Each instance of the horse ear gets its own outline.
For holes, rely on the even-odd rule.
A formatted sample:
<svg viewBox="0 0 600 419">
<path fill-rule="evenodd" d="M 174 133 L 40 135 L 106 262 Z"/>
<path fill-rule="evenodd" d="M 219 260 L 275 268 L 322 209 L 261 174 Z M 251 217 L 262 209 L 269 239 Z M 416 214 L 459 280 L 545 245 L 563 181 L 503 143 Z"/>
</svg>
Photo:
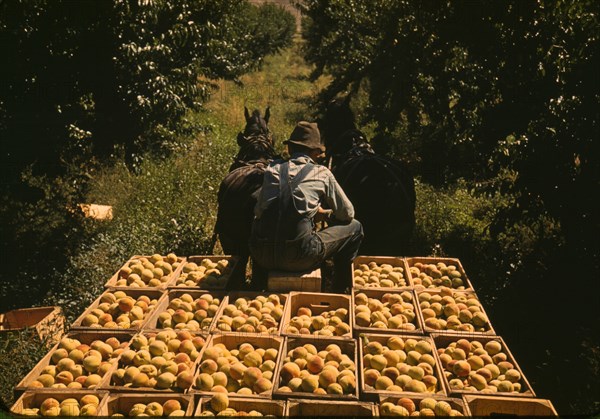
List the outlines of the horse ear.
<svg viewBox="0 0 600 419">
<path fill-rule="evenodd" d="M 270 117 L 270 106 L 267 106 L 266 111 L 265 109 L 265 114 L 264 119 L 267 124 L 268 124 Z"/>
<path fill-rule="evenodd" d="M 244 108 L 244 113 L 246 121 L 247 122 L 251 121 L 250 120 L 250 116 L 248 108 L 245 105 Z"/>
</svg>

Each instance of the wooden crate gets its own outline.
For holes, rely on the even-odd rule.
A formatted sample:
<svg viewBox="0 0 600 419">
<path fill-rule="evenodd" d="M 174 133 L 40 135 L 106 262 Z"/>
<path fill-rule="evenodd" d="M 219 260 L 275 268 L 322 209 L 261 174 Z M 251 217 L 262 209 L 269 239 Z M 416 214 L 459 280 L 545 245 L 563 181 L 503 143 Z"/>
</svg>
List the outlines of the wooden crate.
<svg viewBox="0 0 600 419">
<path fill-rule="evenodd" d="M 142 255 L 134 255 L 104 284 L 105 288 L 130 289 L 159 290 L 165 290 L 175 279 L 179 274 L 183 268 L 186 261 L 186 257 L 177 257 L 178 261 L 180 264 L 168 277 L 169 279 L 164 283 L 159 286 L 155 287 L 151 287 L 147 286 L 143 287 L 117 286 L 116 284 L 119 278 L 119 274 L 121 270 L 125 267 L 129 266 L 132 262 L 138 260 L 142 258 L 149 258 L 152 256 Z"/>
<path fill-rule="evenodd" d="M 464 290 L 475 291 L 459 259 L 455 258 L 431 257 L 409 257 L 405 259 L 409 269 L 408 275 L 413 285 L 416 289 L 425 287 L 417 284 L 414 279 L 412 274 L 410 272 L 410 267 L 413 267 L 416 263 L 431 264 L 435 264 L 439 262 L 445 263 L 447 265 L 454 265 L 461 274 L 461 278 L 463 278 L 464 288 L 456 288 L 459 290 Z M 440 288 L 437 286 L 433 286 L 426 289 Z"/>
<path fill-rule="evenodd" d="M 167 292 L 166 292 L 156 306 L 152 314 L 144 324 L 143 327 L 144 330 L 161 330 L 158 322 L 160 314 L 167 310 L 172 300 L 180 297 L 184 294 L 188 294 L 193 297 L 194 301 L 202 296 L 202 295 L 209 294 L 219 299 L 219 303 L 218 308 L 209 325 L 201 328 L 200 332 L 209 332 L 213 326 L 216 316 L 227 301 L 227 293 L 224 291 L 218 291 L 183 289 L 175 289 L 169 288 Z"/>
<path fill-rule="evenodd" d="M 421 324 L 423 325 L 423 329 L 426 334 L 434 333 L 445 334 L 470 334 L 477 335 L 481 334 L 486 335 L 497 335 L 491 324 L 482 304 L 479 304 L 481 311 L 488 320 L 485 326 L 485 331 L 464 331 L 449 329 L 435 329 L 427 326 L 420 303 L 416 305 Z M 428 293 L 432 295 L 442 295 L 442 289 L 421 289 L 415 291 L 418 300 L 420 295 L 424 293 Z M 472 291 L 462 291 L 452 290 L 454 296 L 460 295 L 461 296 L 465 296 L 469 298 L 473 297 L 479 301 L 477 295 Z M 441 317 L 445 319 L 446 315 Z"/>
<path fill-rule="evenodd" d="M 359 338 L 359 358 L 360 380 L 359 384 L 361 399 L 366 400 L 379 400 L 380 396 L 403 397 L 413 397 L 425 395 L 430 396 L 436 395 L 439 396 L 447 396 L 442 378 L 443 374 L 440 362 L 435 356 L 435 346 L 432 339 L 428 336 L 410 335 L 378 334 L 370 334 L 364 333 Z M 395 336 L 405 339 L 414 339 L 418 341 L 424 340 L 430 343 L 432 348 L 432 355 L 436 361 L 433 370 L 433 374 L 437 379 L 437 386 L 438 390 L 434 393 L 421 393 L 405 391 L 401 392 L 378 390 L 366 384 L 364 375 L 365 369 L 364 362 L 364 358 L 366 354 L 364 348 L 367 342 L 376 341 L 386 346 L 388 339 Z"/>
<path fill-rule="evenodd" d="M 42 391 L 44 392 L 28 390 L 24 392 L 17 400 L 11 408 L 10 412 L 17 415 L 23 415 L 23 409 L 38 408 L 42 402 L 48 398 L 53 398 L 60 402 L 69 398 L 73 398 L 80 401 L 83 396 L 90 394 L 97 396 L 100 402 L 97 408 L 98 416 L 101 416 L 105 408 L 109 396 L 108 392 L 95 390 L 79 391 Z"/>
<path fill-rule="evenodd" d="M 173 289 L 216 290 L 224 290 L 227 288 L 230 278 L 237 274 L 240 269 L 244 269 L 246 268 L 241 266 L 239 257 L 231 255 L 197 255 L 193 256 L 189 256 L 181 267 L 182 269 L 177 272 L 177 276 L 170 282 L 169 288 Z M 198 264 L 204 259 L 208 259 L 213 262 L 217 262 L 223 259 L 228 260 L 228 265 L 222 273 L 218 284 L 210 284 L 202 283 L 192 287 L 182 284 L 177 284 L 178 279 L 182 275 L 184 264 L 192 262 Z"/>
<path fill-rule="evenodd" d="M 341 417 L 376 416 L 377 411 L 374 404 L 370 402 L 350 401 L 337 401 L 333 402 L 328 400 L 292 399 L 290 399 L 287 403 L 285 416 L 322 417 L 322 416 L 337 417 Z"/>
<path fill-rule="evenodd" d="M 281 329 L 283 316 L 288 298 L 288 294 L 278 293 L 272 293 L 244 291 L 234 291 L 227 294 L 227 301 L 223 304 L 221 306 L 209 331 L 209 333 L 221 333 L 225 334 L 230 333 L 251 333 L 249 332 L 229 331 L 225 331 L 218 328 L 219 320 L 224 314 L 226 307 L 232 303 L 233 305 L 238 298 L 244 298 L 248 300 L 253 300 L 260 296 L 264 296 L 268 297 L 269 295 L 274 294 L 278 296 L 282 307 L 282 314 L 277 326 L 277 332 L 270 334 L 281 335 Z M 261 335 L 270 333 L 261 333 L 257 332 L 257 334 Z"/>
<path fill-rule="evenodd" d="M 122 330 L 135 332 L 141 330 L 149 319 L 156 308 L 160 299 L 167 291 L 161 290 L 155 290 L 148 288 L 129 288 L 125 289 L 121 288 L 109 288 L 104 291 L 77 319 L 71 326 L 71 330 L 79 330 L 98 331 L 107 330 L 120 331 Z M 157 302 L 155 306 L 151 308 L 146 312 L 142 321 L 139 325 L 127 329 L 95 327 L 87 327 L 82 325 L 82 322 L 85 316 L 89 314 L 99 306 L 104 295 L 109 292 L 113 293 L 117 291 L 121 291 L 135 300 L 144 295 L 150 298 L 150 300 L 156 300 Z"/>
<path fill-rule="evenodd" d="M 444 401 L 450 404 L 451 408 L 460 412 L 464 416 L 472 416 L 470 411 L 467 405 L 462 398 L 454 398 L 437 395 L 419 395 L 415 396 L 406 397 L 414 402 L 418 411 L 420 401 L 426 398 L 431 398 L 437 401 Z M 385 416 L 381 414 L 381 405 L 386 402 L 390 402 L 395 404 L 403 397 L 395 396 L 380 395 L 379 402 L 376 406 L 377 412 L 377 416 Z"/>
<path fill-rule="evenodd" d="M 369 289 L 373 288 L 374 289 L 396 290 L 401 289 L 409 289 L 413 287 L 411 280 L 408 273 L 408 267 L 405 258 L 399 257 L 377 256 L 358 256 L 353 260 L 352 267 L 352 288 L 361 289 L 365 288 Z M 361 285 L 356 283 L 354 271 L 359 268 L 359 265 L 363 264 L 367 264 L 374 261 L 377 265 L 388 264 L 394 267 L 400 267 L 404 269 L 403 276 L 406 282 L 406 286 L 385 287 L 369 285 Z"/>
<path fill-rule="evenodd" d="M 91 331 L 87 332 L 81 331 L 75 331 L 67 334 L 65 338 L 77 339 L 83 344 L 89 345 L 94 341 L 99 339 L 104 341 L 111 337 L 117 338 L 122 344 L 125 349 L 134 335 L 134 332 L 118 331 Z M 37 379 L 44 368 L 53 364 L 52 359 L 52 354 L 60 347 L 58 342 L 38 363 L 17 385 L 14 390 L 16 396 L 29 389 L 34 391 L 34 388 L 30 388 L 31 383 Z M 62 389 L 61 391 L 73 392 L 73 389 Z M 116 356 L 110 362 L 116 362 Z M 35 391 L 44 390 L 44 389 L 35 388 Z M 89 391 L 91 390 L 82 389 L 78 391 Z M 58 390 L 56 389 L 46 388 L 49 390 Z"/>
<path fill-rule="evenodd" d="M 278 375 L 278 371 L 277 366 L 279 365 L 282 354 L 284 338 L 279 336 L 271 335 L 264 335 L 237 333 L 233 334 L 215 334 L 211 335 L 209 340 L 204 348 L 206 349 L 218 344 L 223 344 L 229 350 L 235 349 L 243 343 L 249 343 L 256 348 L 262 348 L 266 349 L 273 348 L 277 349 L 278 353 L 277 358 L 274 362 L 276 366 L 273 372 L 272 383 Z M 209 396 L 215 394 L 215 392 L 202 390 L 195 388 L 195 381 L 201 370 L 197 367 L 194 379 L 194 384 L 189 392 L 193 394 L 197 394 L 201 396 Z M 270 390 L 261 394 L 243 395 L 244 398 L 261 399 L 272 399 L 273 388 Z M 229 395 L 237 396 L 237 393 L 229 393 Z"/>
<path fill-rule="evenodd" d="M 418 312 L 416 296 L 414 290 L 405 289 L 403 290 L 397 289 L 389 291 L 388 290 L 371 288 L 367 289 L 353 289 L 351 293 L 352 303 L 352 328 L 354 332 L 354 336 L 358 336 L 362 333 L 402 334 L 410 334 L 412 335 L 424 333 L 422 324 Z M 369 298 L 373 298 L 383 302 L 385 294 L 400 294 L 406 292 L 410 294 L 412 298 L 413 309 L 415 315 L 413 320 L 411 323 L 415 328 L 414 330 L 372 327 L 368 326 L 359 326 L 356 322 L 356 309 L 357 305 L 356 300 L 356 295 L 363 293 Z"/>
<path fill-rule="evenodd" d="M 264 416 L 270 415 L 277 417 L 285 417 L 285 411 L 286 403 L 282 401 L 240 397 L 232 396 L 234 397 L 229 397 L 229 408 L 234 408 L 237 412 L 242 411 L 248 413 L 253 410 L 259 412 Z M 201 397 L 198 402 L 194 415 L 196 417 L 202 416 L 203 412 L 212 411 L 210 408 L 210 397 Z"/>
<path fill-rule="evenodd" d="M 268 283 L 267 287 L 270 292 L 288 292 L 292 291 L 313 292 L 321 292 L 322 280 L 320 268 L 312 271 L 293 272 L 279 271 L 269 271 L 268 276 Z"/>
<path fill-rule="evenodd" d="M 322 293 L 296 292 L 289 292 L 288 300 L 281 323 L 281 334 L 284 336 L 294 336 L 292 337 L 306 336 L 319 339 L 321 338 L 330 339 L 352 339 L 353 311 L 351 305 L 351 300 L 350 296 L 342 294 Z M 335 310 L 341 308 L 348 310 L 346 321 L 351 331 L 340 336 L 304 335 L 287 332 L 287 328 L 301 306 L 310 308 L 313 316 L 318 315 L 331 310 Z"/>
<path fill-rule="evenodd" d="M 359 365 L 357 357 L 357 347 L 356 340 L 315 339 L 311 337 L 300 337 L 296 338 L 288 337 L 285 341 L 278 368 L 278 374 L 275 378 L 273 396 L 275 398 L 297 398 L 326 400 L 337 403 L 338 400 L 355 401 L 359 399 L 358 385 Z M 290 350 L 308 343 L 314 345 L 318 351 L 324 350 L 329 344 L 335 344 L 339 346 L 343 354 L 347 355 L 354 362 L 355 368 L 354 373 L 357 385 L 352 393 L 343 395 L 327 394 L 317 394 L 305 392 L 290 392 L 280 391 L 281 383 L 280 373 L 286 357 Z"/>
<path fill-rule="evenodd" d="M 113 375 L 119 368 L 126 368 L 120 357 L 114 364 L 110 371 L 105 375 L 99 386 L 102 390 L 106 390 L 112 393 L 146 393 L 154 395 L 158 393 L 163 394 L 185 394 L 190 389 L 181 389 L 174 387 L 166 389 L 162 389 L 150 387 L 134 387 L 126 385 L 120 385 L 114 384 Z M 205 342 L 204 347 L 199 350 L 199 355 L 193 362 L 191 369 L 192 374 L 194 374 L 202 356 L 204 349 L 208 343 L 209 337 L 208 333 L 187 331 L 194 337 L 198 336 L 204 338 Z M 155 336 L 160 331 L 143 331 L 135 335 L 142 335 L 149 339 L 150 338 Z M 138 352 L 130 343 L 129 349 Z"/>
<path fill-rule="evenodd" d="M 494 393 L 488 392 L 477 392 L 466 390 L 460 390 L 450 389 L 449 380 L 445 373 L 443 375 L 443 381 L 447 394 L 453 396 L 460 396 L 472 394 L 483 394 L 487 396 L 535 397 L 535 393 L 505 342 L 500 336 L 475 335 L 471 334 L 457 335 L 440 334 L 436 333 L 431 335 L 436 348 L 436 357 L 440 366 L 443 365 L 440 359 L 440 349 L 447 348 L 450 343 L 458 341 L 460 339 L 466 339 L 470 341 L 476 341 L 480 342 L 484 345 L 488 342 L 493 340 L 497 341 L 501 344 L 502 350 L 507 356 L 507 361 L 513 364 L 514 368 L 520 373 L 521 377 L 520 381 L 521 387 L 521 392 L 517 393 L 499 392 Z"/>
<path fill-rule="evenodd" d="M 99 416 L 107 417 L 116 414 L 120 414 L 127 416 L 132 407 L 138 403 L 148 404 L 152 402 L 159 402 L 161 405 L 168 400 L 178 400 L 186 416 L 193 416 L 195 408 L 194 398 L 190 395 L 176 394 L 152 393 L 143 393 L 115 394 L 111 393 L 108 397 Z"/>
<path fill-rule="evenodd" d="M 39 340 L 50 345 L 57 343 L 64 334 L 64 325 L 65 319 L 60 306 L 46 306 L 44 307 L 39 307 L 16 309 L 0 314 L 0 338 L 9 336 L 14 333 L 20 333 L 26 330 L 34 331 Z"/>
<path fill-rule="evenodd" d="M 486 416 L 559 416 L 550 400 L 533 398 L 499 396 L 469 395 L 464 394 L 462 398 L 468 407 L 472 415 L 477 417 Z"/>
</svg>

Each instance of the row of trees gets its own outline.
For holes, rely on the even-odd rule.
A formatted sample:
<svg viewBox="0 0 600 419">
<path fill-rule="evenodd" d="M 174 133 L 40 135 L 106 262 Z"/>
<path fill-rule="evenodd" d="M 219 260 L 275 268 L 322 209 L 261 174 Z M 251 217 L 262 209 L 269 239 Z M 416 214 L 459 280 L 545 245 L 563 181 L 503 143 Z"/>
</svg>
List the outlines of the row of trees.
<svg viewBox="0 0 600 419">
<path fill-rule="evenodd" d="M 598 190 L 599 148 L 592 145 L 600 136 L 598 124 L 600 105 L 599 78 L 600 3 L 593 1 L 517 1 L 421 2 L 386 0 L 326 2 L 307 0 L 305 6 L 304 36 L 307 40 L 306 58 L 315 65 L 314 77 L 326 72 L 335 80 L 323 93 L 322 104 L 341 93 L 355 94 L 365 86 L 369 96 L 362 123 L 375 122 L 377 134 L 373 142 L 383 151 L 397 153 L 410 161 L 415 172 L 426 182 L 439 186 L 463 177 L 487 193 L 499 190 L 511 193 L 517 201 L 497 214 L 495 232 L 500 232 L 516 220 L 533 219 L 545 213 L 557 220 L 571 246 L 597 258 L 598 220 L 591 214 L 598 214 L 599 207 L 592 191 Z"/>
<path fill-rule="evenodd" d="M 417 233 L 442 233 L 425 239 L 437 250 L 461 259 L 477 283 L 478 294 L 484 298 L 497 331 L 506 337 L 538 394 L 552 399 L 561 414 L 597 412 L 600 404 L 589 397 L 600 389 L 598 310 L 581 300 L 581 293 L 597 293 L 600 272 L 599 221 L 600 208 L 596 196 L 600 185 L 599 126 L 600 98 L 599 81 L 600 3 L 596 1 L 495 0 L 423 2 L 405 0 L 341 1 L 305 0 L 303 30 L 306 57 L 314 66 L 313 77 L 329 73 L 333 80 L 319 99 L 322 106 L 338 95 L 348 95 L 361 125 L 374 134 L 372 142 L 377 151 L 393 154 L 408 162 L 419 181 Z M 566 306 L 576 308 L 577 321 L 569 320 L 555 310 Z M 417 246 L 422 237 L 414 237 Z"/>
<path fill-rule="evenodd" d="M 31 288 L 30 296 L 51 287 L 49 277 L 65 268 L 70 256 L 79 253 L 87 240 L 82 232 L 82 219 L 67 212 L 85 199 L 98 170 L 124 160 L 134 173 L 145 156 L 162 159 L 174 150 L 189 150 L 193 135 L 208 125 L 200 118 L 190 118 L 209 98 L 212 78 L 235 79 L 260 66 L 265 56 L 290 45 L 296 29 L 294 16 L 274 4 L 253 5 L 244 0 L 82 0 L 14 0 L 0 3 L 0 49 L 4 58 L 0 71 L 0 136 L 2 143 L 0 174 L 3 180 L 0 189 L 1 253 L 6 260 L 21 260 L 6 266 L 0 274 L 0 282 Z M 0 301 L 12 301 L 8 291 Z"/>
<path fill-rule="evenodd" d="M 178 134 L 190 126 L 183 123 L 187 111 L 200 109 L 209 92 L 209 84 L 199 82 L 199 76 L 233 79 L 260 65 L 264 56 L 289 44 L 296 27 L 293 16 L 273 4 L 254 6 L 243 0 L 218 1 L 214 0 L 187 1 L 183 0 L 41 1 L 3 1 L 0 17 L 1 48 L 4 59 L 0 71 L 0 135 L 3 139 L 2 164 L 2 179 L 18 180 L 23 169 L 33 164 L 35 173 L 55 175 L 65 168 L 59 162 L 74 155 L 96 156 L 104 160 L 121 149 L 132 164 L 136 155 L 149 150 L 167 151 L 173 148 Z"/>
</svg>

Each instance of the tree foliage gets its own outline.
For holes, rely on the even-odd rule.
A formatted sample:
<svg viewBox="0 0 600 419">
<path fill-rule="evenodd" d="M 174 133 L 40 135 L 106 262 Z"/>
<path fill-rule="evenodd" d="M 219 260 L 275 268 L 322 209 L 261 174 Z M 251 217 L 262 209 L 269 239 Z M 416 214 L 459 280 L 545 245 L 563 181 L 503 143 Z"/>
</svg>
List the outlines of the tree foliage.
<svg viewBox="0 0 600 419">
<path fill-rule="evenodd" d="M 27 288 L 32 297 L 52 290 L 52 276 L 65 268 L 71 256 L 78 254 L 88 238 L 86 221 L 76 213 L 67 211 L 83 201 L 101 167 L 119 163 L 124 156 L 130 169 L 143 170 L 141 156 L 150 151 L 156 160 L 182 147 L 189 154 L 193 147 L 185 142 L 195 128 L 206 128 L 203 121 L 187 117 L 204 105 L 210 92 L 209 78 L 234 79 L 261 65 L 264 56 L 277 51 L 291 42 L 295 24 L 293 17 L 283 9 L 270 6 L 254 6 L 243 0 L 13 0 L 0 3 L 0 48 L 4 59 L 0 71 L 0 136 L 2 143 L 0 202 L 0 252 L 6 260 L 21 260 L 1 271 L 0 280 L 10 286 Z M 203 229 L 198 220 L 207 216 L 197 210 L 197 218 L 178 221 L 187 228 Z M 196 231 L 180 232 L 189 242 Z M 164 186 L 165 191 L 169 190 L 177 184 Z M 166 199 L 156 191 L 156 199 Z M 120 193 L 116 183 L 113 192 Z"/>
<path fill-rule="evenodd" d="M 199 76 L 233 79 L 260 65 L 263 57 L 290 43 L 295 28 L 292 15 L 279 8 L 253 6 L 243 0 L 142 0 L 78 1 L 2 1 L 0 19 L 1 47 L 4 59 L 0 74 L 3 82 L 0 88 L 0 135 L 3 139 L 2 177 L 17 180 L 23 168 L 35 162 L 34 172 L 55 175 L 63 169 L 59 161 L 86 152 L 104 159 L 112 155 L 122 145 L 127 157 L 149 150 L 168 151 L 174 147 L 174 139 L 186 125 L 181 123 L 187 111 L 200 109 L 208 93 L 208 84 L 199 82 Z"/>
<path fill-rule="evenodd" d="M 558 219 L 571 243 L 589 252 L 597 248 L 598 206 L 590 192 L 598 189 L 599 157 L 593 142 L 599 138 L 598 117 L 600 98 L 598 83 L 600 25 L 598 21 L 600 4 L 594 1 L 472 1 L 423 2 L 380 0 L 369 2 L 307 0 L 303 33 L 307 41 L 306 58 L 315 65 L 315 77 L 325 72 L 333 75 L 333 81 L 323 95 L 323 103 L 343 92 L 356 93 L 361 86 L 368 86 L 369 106 L 363 116 L 363 123 L 374 121 L 377 127 L 376 145 L 404 153 L 423 180 L 437 186 L 462 177 L 487 187 L 516 195 L 516 203 L 496 218 L 498 232 L 516 220 L 546 214 Z"/>
</svg>

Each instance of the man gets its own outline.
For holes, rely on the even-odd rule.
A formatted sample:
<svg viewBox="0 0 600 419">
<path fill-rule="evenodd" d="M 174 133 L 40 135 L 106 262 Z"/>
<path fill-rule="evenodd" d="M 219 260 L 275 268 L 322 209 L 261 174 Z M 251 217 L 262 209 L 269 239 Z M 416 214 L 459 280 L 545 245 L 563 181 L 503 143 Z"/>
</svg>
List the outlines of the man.
<svg viewBox="0 0 600 419">
<path fill-rule="evenodd" d="M 302 271 L 315 269 L 321 265 L 325 259 L 333 258 L 334 266 L 334 278 L 333 287 L 335 291 L 342 292 L 351 286 L 351 262 L 356 256 L 363 237 L 362 225 L 354 217 L 354 208 L 328 168 L 314 163 L 325 151 L 316 123 L 300 121 L 286 142 L 290 156 L 288 161 L 276 160 L 267 167 L 255 209 L 255 216 L 250 241 L 250 251 L 256 263 L 266 270 Z M 327 221 L 328 227 L 316 232 L 315 222 Z"/>
</svg>

